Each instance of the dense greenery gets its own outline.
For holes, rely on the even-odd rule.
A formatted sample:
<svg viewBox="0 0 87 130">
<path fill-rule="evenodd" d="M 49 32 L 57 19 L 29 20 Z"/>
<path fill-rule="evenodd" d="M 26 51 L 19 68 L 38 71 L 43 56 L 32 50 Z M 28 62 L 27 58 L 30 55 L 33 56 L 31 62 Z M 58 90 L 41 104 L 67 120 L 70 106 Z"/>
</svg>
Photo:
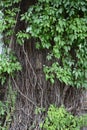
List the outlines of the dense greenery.
<svg viewBox="0 0 87 130">
<path fill-rule="evenodd" d="M 9 55 L 8 52 L 3 51 L 5 52 L 1 54 L 0 57 L 0 78 L 1 84 L 4 84 L 6 82 L 6 78 L 10 75 L 10 76 L 14 75 L 14 72 L 20 70 L 21 70 L 21 68 L 20 64 L 17 60 L 17 59 L 11 51 Z"/>
<path fill-rule="evenodd" d="M 21 36 L 24 36 L 24 39 L 28 37 L 32 39 L 32 37 L 36 39 L 36 48 L 39 49 L 47 49 L 49 53 L 47 57 L 48 60 L 52 60 L 53 62 L 50 66 L 46 66 L 44 69 L 45 75 L 46 73 L 46 79 L 49 80 L 53 83 L 54 83 L 55 79 L 56 78 L 68 85 L 72 86 L 83 87 L 87 87 L 87 80 L 86 82 L 87 74 L 87 1 L 85 0 L 77 1 L 79 0 L 73 1 L 69 1 L 63 0 L 65 1 L 59 0 L 38 0 L 37 4 L 34 5 L 30 7 L 28 11 L 24 14 L 22 16 L 21 20 L 25 20 L 27 24 L 26 32 L 19 32 L 17 35 L 18 36 L 18 40 L 22 45 L 23 37 Z M 23 35 L 22 34 L 26 33 Z"/>
<path fill-rule="evenodd" d="M 51 105 L 48 110 L 47 115 L 47 116 L 43 125 L 41 126 L 45 129 L 43 130 L 80 130 L 81 127 L 85 125 L 83 124 L 87 125 L 86 121 L 87 117 L 85 116 L 81 117 L 73 116 L 71 113 L 67 112 L 65 108 L 63 107 L 58 108 L 52 105 Z"/>
<path fill-rule="evenodd" d="M 11 85 L 9 81 L 9 83 L 7 91 L 7 100 L 5 101 L 0 101 L 0 130 L 9 130 L 9 129 L 12 119 L 15 108 L 16 99 L 17 95 L 17 92 L 13 90 Z"/>
<path fill-rule="evenodd" d="M 1 55 L 0 53 L 0 80 L 1 84 L 5 83 L 8 76 L 13 76 L 16 71 L 21 70 L 21 68 L 20 64 L 15 56 L 15 54 L 10 50 L 11 48 L 11 44 L 13 44 L 13 37 L 16 36 L 17 41 L 20 45 L 24 44 L 25 40 L 31 38 L 35 39 L 36 43 L 36 48 L 39 49 L 46 49 L 48 52 L 47 59 L 49 63 L 52 63 L 48 66 L 44 65 L 43 69 L 45 73 L 46 77 L 46 79 L 51 81 L 51 83 L 54 83 L 56 78 L 57 79 L 61 82 L 66 84 L 67 85 L 77 87 L 83 87 L 87 88 L 87 0 L 74 1 L 72 0 L 38 0 L 36 4 L 30 7 L 26 13 L 21 15 L 21 21 L 25 22 L 26 26 L 26 30 L 20 31 L 16 34 L 15 35 L 15 30 L 18 18 L 20 18 L 20 4 L 21 0 L 1 0 L 0 9 L 0 34 L 3 36 L 1 42 L 3 41 L 3 46 L 4 44 L 6 52 L 5 50 Z M 81 125 L 82 125 L 82 118 L 75 117 L 66 111 L 63 107 L 59 108 L 59 109 L 53 106 L 51 106 L 48 111 L 48 113 L 47 117 L 43 126 L 46 130 L 52 129 L 53 130 L 57 129 L 60 130 L 60 129 L 71 130 L 79 130 Z M 7 98 L 8 102 L 0 102 L 0 117 L 1 121 L 0 128 L 3 130 L 7 130 L 8 126 L 2 122 L 6 113 L 6 122 L 8 122 L 11 118 L 11 110 L 11 106 L 13 110 L 14 104 L 12 104 L 13 101 L 9 103 L 9 99 Z M 14 95 L 13 98 L 15 97 Z"/>
<path fill-rule="evenodd" d="M 10 45 L 12 44 L 13 40 L 13 36 L 15 33 L 16 20 L 17 14 L 19 11 L 19 9 L 16 4 L 21 1 L 19 0 L 9 1 L 11 0 L 6 1 L 2 0 L 1 2 L 0 9 L 1 9 L 0 14 L 1 15 L 0 18 L 0 43 L 1 47 L 0 45 L 1 48 L 0 49 L 1 49 L 3 50 L 0 55 L 0 78 L 1 84 L 4 84 L 6 81 L 6 77 L 7 79 L 8 75 L 12 76 L 13 75 L 15 71 L 21 70 L 21 66 L 19 62 L 18 62 L 16 57 L 15 56 L 14 52 L 11 51 Z M 5 49 L 2 49 L 3 47 Z M 14 9 L 13 7 L 14 5 Z"/>
<path fill-rule="evenodd" d="M 8 130 L 11 123 L 15 107 L 16 97 L 16 93 L 12 88 L 11 82 L 10 81 L 10 77 L 15 75 L 15 72 L 21 70 L 21 66 L 16 57 L 14 51 L 13 53 L 10 46 L 13 42 L 13 36 L 15 33 L 16 20 L 17 14 L 19 11 L 19 10 L 16 4 L 21 0 L 5 0 L 7 1 L 1 0 L 0 3 L 0 81 L 1 87 L 0 85 L 0 130 Z M 3 86 L 6 84 L 8 86 Z M 5 94 L 5 99 L 3 98 Z M 1 99 L 4 99 L 3 101 Z M 14 9 L 13 7 L 14 5 Z"/>
</svg>

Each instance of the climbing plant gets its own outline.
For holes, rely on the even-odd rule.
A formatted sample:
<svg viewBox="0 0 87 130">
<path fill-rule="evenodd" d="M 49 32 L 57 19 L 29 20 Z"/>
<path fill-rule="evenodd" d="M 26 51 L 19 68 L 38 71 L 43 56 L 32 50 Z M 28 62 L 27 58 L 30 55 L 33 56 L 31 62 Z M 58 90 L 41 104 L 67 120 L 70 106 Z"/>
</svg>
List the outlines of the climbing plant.
<svg viewBox="0 0 87 130">
<path fill-rule="evenodd" d="M 22 1 L 23 0 L 1 0 L 0 9 L 1 10 L 0 14 L 0 32 L 2 35 L 3 46 L 5 46 L 5 51 L 1 54 L 0 55 L 0 81 L 3 85 L 8 77 L 8 76 L 12 76 L 12 78 L 16 71 L 21 70 L 21 68 L 20 64 L 13 51 L 11 51 L 11 46 L 13 43 L 15 47 L 15 45 L 14 41 L 17 41 L 21 46 L 24 44 L 26 39 L 34 39 L 36 47 L 36 49 L 46 50 L 46 53 L 48 50 L 47 58 L 49 65 L 44 65 L 43 68 L 46 78 L 46 80 L 50 80 L 51 83 L 54 83 L 56 78 L 57 79 L 61 82 L 66 84 L 67 85 L 77 87 L 83 87 L 87 88 L 87 34 L 87 0 L 79 0 L 81 1 L 75 0 L 76 1 L 70 0 L 37 0 L 37 1 L 34 5 L 29 7 L 29 9 L 25 13 L 21 15 L 22 10 L 21 12 L 20 5 Z M 10 110 L 9 106 L 1 101 L 1 105 L 3 110 L 0 116 L 1 116 L 2 120 L 5 116 L 7 109 Z M 21 23 L 22 21 L 25 25 L 26 30 L 16 30 L 17 24 L 17 22 Z M 29 99 L 23 93 L 24 98 Z M 19 88 L 18 88 L 19 91 L 21 95 L 21 92 Z M 6 127 L 0 126 L 4 129 Z M 76 121 L 75 123 L 79 122 L 80 121 Z M 2 125 L 3 122 L 1 122 L 1 126 Z M 32 70 L 34 69 L 31 66 Z M 7 120 L 6 118 L 6 122 L 8 122 Z M 45 126 L 44 124 L 44 128 L 46 128 Z M 32 103 L 32 100 L 28 100 L 31 101 Z M 35 73 L 34 76 L 36 76 Z M 25 54 L 26 56 L 26 51 Z M 15 36 L 15 40 L 14 39 Z"/>
<path fill-rule="evenodd" d="M 69 1 L 63 0 L 38 0 L 38 2 L 34 5 L 30 7 L 29 8 L 27 12 L 21 16 L 21 20 L 25 20 L 27 27 L 25 28 L 27 29 L 22 32 L 18 32 L 17 37 L 19 43 L 21 44 L 24 42 L 23 39 L 30 38 L 34 38 L 36 42 L 36 48 L 39 49 L 44 49 L 48 50 L 49 54 L 48 52 L 47 59 L 53 62 L 50 66 L 45 65 L 44 70 L 46 77 L 46 79 L 51 81 L 53 83 L 55 82 L 55 78 L 66 84 L 71 86 L 78 87 L 83 87 L 87 88 L 87 0 L 82 1 L 84 0 L 79 1 L 77 0 L 75 1 L 71 0 L 73 1 L 67 0 Z"/>
<path fill-rule="evenodd" d="M 10 75 L 11 76 L 13 75 L 15 71 L 21 70 L 21 66 L 16 57 L 14 53 L 14 52 L 11 51 L 11 47 L 10 47 L 13 42 L 13 37 L 15 34 L 15 29 L 18 15 L 19 11 L 18 4 L 19 6 L 18 2 L 19 4 L 20 0 L 16 0 L 12 1 L 8 0 L 7 1 L 1 0 L 0 11 L 1 9 L 0 14 L 1 14 L 0 19 L 0 33 L 2 37 L 0 39 L 0 45 L 2 45 L 1 48 L 2 52 L 1 50 L 0 59 L 0 80 L 1 84 L 4 84 L 6 82 L 6 78 Z"/>
<path fill-rule="evenodd" d="M 33 37 L 36 41 L 36 48 L 39 49 L 47 49 L 49 53 L 48 52 L 47 59 L 54 62 L 49 66 L 44 66 L 44 70 L 46 77 L 46 79 L 52 81 L 50 82 L 54 83 L 56 78 L 60 80 L 62 82 L 66 84 L 71 86 L 82 87 L 87 87 L 87 80 L 86 82 L 87 74 L 87 52 L 86 54 L 87 46 L 87 1 L 82 1 L 84 0 L 78 1 L 60 1 L 52 0 L 54 1 L 48 0 L 38 0 L 38 2 L 34 5 L 30 7 L 26 13 L 21 15 L 21 20 L 25 20 L 27 26 L 25 31 L 19 31 L 16 36 L 17 36 L 17 40 L 20 44 L 24 43 L 25 39 L 28 39 Z M 20 0 L 10 1 L 4 1 L 2 0 L 0 8 L 4 10 L 2 10 L 3 14 L 3 19 L 1 23 L 3 26 L 0 25 L 0 29 L 1 29 L 4 35 L 5 40 L 5 44 L 11 44 L 12 41 L 12 37 L 15 32 L 15 28 L 17 21 L 18 15 L 20 11 L 20 8 L 18 8 L 20 4 Z"/>
<path fill-rule="evenodd" d="M 7 95 L 7 100 L 3 101 L 0 101 L 0 130 L 8 130 L 10 126 L 13 116 L 13 114 L 15 110 L 15 106 L 16 102 L 17 93 L 14 89 L 13 91 L 12 87 L 10 83 L 8 84 Z"/>
<path fill-rule="evenodd" d="M 19 6 L 20 0 L 5 0 L 7 1 L 1 0 L 0 3 L 0 130 L 8 130 L 10 126 L 12 119 L 15 108 L 16 96 L 16 92 L 17 91 L 13 90 L 12 85 L 10 79 L 12 77 L 16 75 L 15 72 L 21 70 L 21 66 L 19 62 L 17 57 L 16 56 L 15 52 L 13 52 L 11 46 L 13 42 L 13 37 L 15 34 L 15 29 L 18 16 L 19 10 Z M 4 98 L 5 95 L 5 100 Z"/>
<path fill-rule="evenodd" d="M 0 56 L 0 79 L 2 86 L 6 81 L 6 77 L 7 79 L 10 74 L 10 76 L 14 75 L 14 72 L 17 71 L 21 70 L 21 66 L 19 62 L 18 63 L 17 59 L 11 51 L 10 54 L 7 52 L 6 53 L 4 49 L 4 51 Z"/>
</svg>

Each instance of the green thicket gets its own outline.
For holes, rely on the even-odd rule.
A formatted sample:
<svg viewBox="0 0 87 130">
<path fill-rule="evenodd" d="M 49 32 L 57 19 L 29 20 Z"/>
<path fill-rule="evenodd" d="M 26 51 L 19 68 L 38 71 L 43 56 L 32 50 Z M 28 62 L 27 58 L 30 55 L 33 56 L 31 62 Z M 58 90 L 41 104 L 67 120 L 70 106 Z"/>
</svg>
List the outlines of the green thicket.
<svg viewBox="0 0 87 130">
<path fill-rule="evenodd" d="M 46 78 L 46 80 L 50 80 L 51 83 L 54 83 L 57 78 L 60 82 L 70 86 L 76 87 L 80 88 L 83 87 L 87 88 L 87 0 L 74 0 L 76 1 L 70 0 L 38 0 L 36 4 L 30 7 L 29 7 L 28 11 L 23 14 L 19 17 L 20 11 L 20 4 L 21 0 L 1 0 L 0 9 L 1 10 L 0 14 L 2 15 L 0 18 L 0 32 L 3 37 L 2 38 L 3 44 L 5 47 L 5 51 L 1 54 L 0 55 L 0 81 L 2 85 L 6 82 L 6 78 L 10 76 L 14 76 L 14 73 L 19 70 L 21 70 L 21 66 L 16 57 L 15 56 L 14 52 L 11 51 L 11 44 L 12 46 L 14 40 L 14 36 L 15 36 L 17 41 L 20 45 L 24 44 L 25 40 L 33 38 L 35 41 L 36 49 L 46 50 L 48 51 L 47 60 L 51 63 L 49 66 L 45 65 L 43 66 L 43 70 L 45 74 Z M 63 109 L 62 108 L 58 110 L 63 110 L 64 113 L 62 113 L 63 116 L 67 115 L 67 118 L 62 117 L 67 125 L 67 119 L 71 121 L 71 122 L 69 122 L 73 124 L 72 129 L 76 130 L 73 127 L 77 128 L 79 124 L 79 120 L 75 117 L 69 114 Z M 49 122 L 47 116 L 44 126 L 47 130 L 49 130 L 52 124 L 50 123 L 53 123 L 52 130 L 56 127 L 57 123 L 61 123 L 59 119 L 56 117 L 52 121 L 54 122 Z M 1 108 L 0 106 L 1 114 L 0 112 L 0 117 L 3 121 L 4 115 L 5 115 L 7 110 L 9 111 L 8 104 L 6 103 L 0 102 Z M 16 30 L 16 27 L 18 20 L 21 21 L 25 22 L 26 28 L 26 30 L 20 31 L 15 34 Z M 66 128 L 63 121 L 62 124 L 57 127 L 61 127 L 57 130 L 63 129 L 61 128 L 64 127 L 64 129 L 70 130 Z M 52 108 L 52 112 L 58 114 L 59 111 L 56 112 L 57 108 Z M 2 128 L 0 129 L 4 130 L 9 128 L 5 128 L 6 124 L 4 124 L 5 126 L 4 127 L 1 121 Z M 48 116 L 50 116 L 49 111 L 48 112 Z M 71 127 L 70 123 L 68 127 Z M 55 114 L 51 115 L 54 117 Z M 73 123 L 71 120 L 72 119 L 73 119 Z M 11 102 L 10 105 L 12 105 Z"/>
<path fill-rule="evenodd" d="M 36 5 L 30 7 L 28 11 L 24 14 L 22 15 L 21 20 L 25 20 L 27 25 L 26 31 L 24 32 L 20 32 L 17 34 L 19 43 L 22 44 L 23 38 L 24 35 L 24 39 L 29 37 L 29 39 L 33 37 L 36 41 L 36 48 L 39 49 L 45 49 L 50 50 L 49 54 L 47 55 L 47 59 L 49 60 L 53 60 L 54 58 L 54 62 L 49 66 L 44 66 L 44 71 L 46 75 L 46 79 L 49 80 L 53 83 L 55 82 L 55 78 L 56 78 L 68 85 L 78 87 L 87 87 L 87 80 L 86 82 L 87 76 L 87 1 L 85 0 L 77 1 L 79 0 L 74 1 L 58 0 L 38 0 L 37 4 L 34 4 Z"/>
<path fill-rule="evenodd" d="M 17 17 L 16 14 L 17 14 L 19 10 L 16 6 L 16 4 L 20 1 L 18 0 L 13 0 L 15 1 L 9 0 L 5 0 L 7 1 L 1 0 L 0 3 L 0 52 L 1 50 L 0 55 L 0 130 L 9 130 L 13 115 L 15 109 L 16 95 L 16 91 L 13 90 L 12 85 L 10 80 L 12 76 L 15 76 L 15 72 L 21 70 L 21 66 L 19 62 L 18 61 L 17 57 L 16 57 L 14 52 L 10 49 L 12 48 L 10 47 L 13 42 L 13 35 L 15 34 L 16 18 Z M 14 9 L 13 7 L 14 5 Z"/>
<path fill-rule="evenodd" d="M 12 85 L 9 83 L 11 82 L 9 82 L 7 90 L 7 99 L 3 101 L 0 101 L 0 130 L 9 130 L 10 128 L 10 123 L 11 125 L 13 115 L 15 110 L 15 106 L 17 94 L 17 92 L 12 89 Z"/>
<path fill-rule="evenodd" d="M 34 38 L 35 38 L 36 42 L 36 48 L 39 49 L 47 49 L 49 53 L 47 56 L 48 61 L 49 60 L 53 60 L 54 58 L 54 62 L 49 66 L 44 66 L 44 71 L 46 75 L 46 79 L 51 81 L 53 83 L 55 82 L 55 78 L 56 78 L 68 85 L 72 86 L 83 87 L 87 87 L 86 79 L 87 77 L 87 25 L 87 1 L 59 1 L 53 0 L 55 1 L 47 0 L 41 0 L 43 1 L 38 0 L 37 5 L 36 3 L 33 7 L 32 5 L 27 12 L 21 16 L 21 20 L 25 20 L 27 26 L 26 30 L 23 31 L 19 31 L 16 36 L 19 43 L 21 44 L 23 43 L 25 39 Z M 6 2 L 2 1 L 2 8 L 4 11 L 3 18 L 0 27 L 2 31 L 5 35 L 5 44 L 11 44 L 9 40 L 14 33 L 15 26 L 17 21 L 16 16 L 17 18 L 16 14 L 20 11 L 17 7 L 18 6 L 11 7 L 20 1 L 16 1 L 12 2 L 8 1 Z"/>
<path fill-rule="evenodd" d="M 0 55 L 0 78 L 1 84 L 4 84 L 6 82 L 6 78 L 10 75 L 11 77 L 15 72 L 16 71 L 21 70 L 21 66 L 19 62 L 18 62 L 16 57 L 15 56 L 14 52 L 11 51 L 11 47 L 10 47 L 13 42 L 13 36 L 15 35 L 15 31 L 17 16 L 18 11 L 19 13 L 19 9 L 20 8 L 16 7 L 16 4 L 20 1 L 18 0 L 14 0 L 13 2 L 9 0 L 5 1 L 2 0 L 1 3 L 0 8 L 1 12 L 0 23 L 0 33 L 2 37 L 1 36 L 0 44 L 2 44 L 2 50 L 3 50 Z"/>
<path fill-rule="evenodd" d="M 82 117 L 73 116 L 71 113 L 67 112 L 67 110 L 63 107 L 58 108 L 52 105 L 51 105 L 48 110 L 46 119 L 45 120 L 43 124 L 41 125 L 44 129 L 49 130 L 80 130 L 82 126 L 87 125 L 86 119 L 87 121 L 87 116 L 82 116 L 84 117 L 80 116 Z"/>
</svg>

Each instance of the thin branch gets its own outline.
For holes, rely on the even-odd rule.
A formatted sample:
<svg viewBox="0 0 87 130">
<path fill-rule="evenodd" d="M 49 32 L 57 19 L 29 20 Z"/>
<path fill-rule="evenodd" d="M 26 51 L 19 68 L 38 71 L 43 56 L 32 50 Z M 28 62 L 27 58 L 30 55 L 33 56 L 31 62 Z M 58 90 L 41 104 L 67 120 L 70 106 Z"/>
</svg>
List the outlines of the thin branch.
<svg viewBox="0 0 87 130">
<path fill-rule="evenodd" d="M 34 76 L 35 80 L 35 84 L 33 84 L 35 88 L 37 81 L 37 77 L 33 68 L 30 62 L 27 54 L 24 48 L 24 44 L 23 46 L 23 51 L 25 55 L 29 65 L 32 70 L 32 72 Z"/>
</svg>

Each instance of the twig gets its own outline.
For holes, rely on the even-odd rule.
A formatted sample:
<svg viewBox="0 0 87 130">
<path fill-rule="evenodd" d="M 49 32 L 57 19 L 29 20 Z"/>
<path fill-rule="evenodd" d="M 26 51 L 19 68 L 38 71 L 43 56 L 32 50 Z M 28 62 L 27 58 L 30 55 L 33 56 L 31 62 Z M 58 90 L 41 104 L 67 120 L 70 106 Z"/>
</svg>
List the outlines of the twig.
<svg viewBox="0 0 87 130">
<path fill-rule="evenodd" d="M 29 65 L 32 70 L 32 72 L 35 78 L 35 84 L 32 85 L 35 87 L 37 82 L 37 77 L 33 68 L 30 62 L 27 54 L 24 48 L 24 44 L 23 46 L 23 51 L 25 55 Z"/>
</svg>

